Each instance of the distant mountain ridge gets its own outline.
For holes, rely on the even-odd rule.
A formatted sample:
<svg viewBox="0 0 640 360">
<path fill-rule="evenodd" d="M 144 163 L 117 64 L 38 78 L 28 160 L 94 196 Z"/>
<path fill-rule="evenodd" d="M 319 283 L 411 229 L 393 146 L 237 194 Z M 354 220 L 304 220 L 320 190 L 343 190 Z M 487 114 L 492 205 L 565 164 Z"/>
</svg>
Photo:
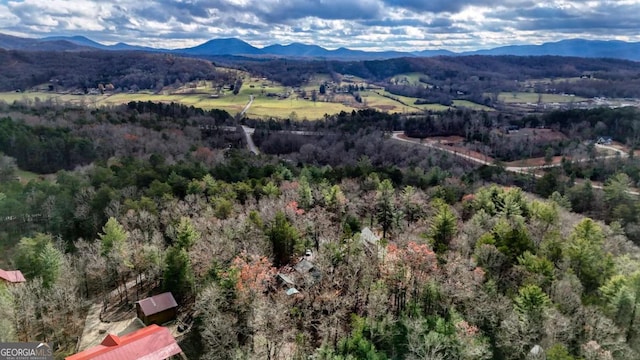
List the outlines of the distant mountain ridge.
<svg viewBox="0 0 640 360">
<path fill-rule="evenodd" d="M 616 58 L 640 61 L 640 42 L 634 43 L 613 40 L 609 41 L 577 39 L 569 39 L 556 42 L 545 43 L 540 45 L 517 45 L 500 47 L 492 49 L 473 51 L 465 54 L 484 55 L 503 55 L 536 56 L 549 55 L 582 57 L 597 58 Z"/>
<path fill-rule="evenodd" d="M 640 42 L 609 41 L 577 39 L 570 39 L 536 45 L 513 45 L 481 50 L 458 53 L 443 49 L 408 52 L 392 51 L 373 52 L 340 48 L 333 50 L 329 50 L 319 46 L 299 43 L 292 43 L 287 45 L 275 44 L 259 48 L 237 38 L 229 38 L 213 39 L 193 47 L 177 49 L 164 49 L 130 45 L 125 43 L 106 45 L 94 41 L 83 36 L 53 36 L 40 39 L 24 38 L 0 34 L 0 47 L 9 50 L 46 51 L 85 51 L 94 49 L 105 50 L 122 50 L 164 52 L 196 56 L 222 56 L 229 55 L 259 57 L 278 57 L 311 58 L 337 60 L 377 60 L 406 57 L 458 56 L 479 55 L 496 55 L 533 56 L 550 55 L 595 58 L 613 58 L 640 61 Z"/>
<path fill-rule="evenodd" d="M 146 47 L 130 45 L 125 43 L 119 43 L 112 45 L 105 45 L 94 41 L 83 36 L 72 36 L 68 37 L 64 36 L 54 36 L 48 37 L 37 39 L 42 42 L 57 42 L 64 41 L 69 42 L 76 45 L 85 47 L 103 50 L 123 50 L 146 51 L 159 51 L 161 52 L 169 50 L 164 49 L 158 49 L 150 47 Z"/>
</svg>

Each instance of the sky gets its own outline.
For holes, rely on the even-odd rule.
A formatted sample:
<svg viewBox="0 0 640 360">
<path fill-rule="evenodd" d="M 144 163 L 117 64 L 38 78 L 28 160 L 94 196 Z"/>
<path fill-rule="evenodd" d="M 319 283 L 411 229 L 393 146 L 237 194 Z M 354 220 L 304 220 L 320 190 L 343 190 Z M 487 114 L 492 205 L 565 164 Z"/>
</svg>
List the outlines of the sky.
<svg viewBox="0 0 640 360">
<path fill-rule="evenodd" d="M 121 42 L 137 45 L 167 48 L 191 47 L 214 38 L 238 38 L 258 47 L 296 42 L 319 45 L 329 49 L 341 47 L 373 51 L 386 50 L 408 51 L 442 49 L 461 51 L 491 48 L 504 45 L 535 44 L 572 38 L 608 40 L 640 41 L 640 0 L 608 0 L 604 1 L 558 0 L 268 0 L 0 0 L 0 33 L 28 37 L 81 35 L 105 44 Z"/>
</svg>

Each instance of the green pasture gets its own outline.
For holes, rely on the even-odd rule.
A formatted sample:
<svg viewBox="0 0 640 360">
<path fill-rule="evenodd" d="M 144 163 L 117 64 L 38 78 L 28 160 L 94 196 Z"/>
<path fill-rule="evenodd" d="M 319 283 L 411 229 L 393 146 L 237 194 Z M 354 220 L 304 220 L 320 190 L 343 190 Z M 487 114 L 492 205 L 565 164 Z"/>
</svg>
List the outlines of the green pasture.
<svg viewBox="0 0 640 360">
<path fill-rule="evenodd" d="M 272 81 L 252 78 L 244 81 L 240 91 L 238 95 L 241 95 L 247 97 L 250 95 L 258 96 L 261 95 L 265 95 L 269 93 L 280 94 L 294 91 L 293 89 L 288 87 L 284 87 L 277 83 Z"/>
<path fill-rule="evenodd" d="M 406 106 L 395 100 L 386 97 L 376 92 L 372 91 L 364 91 L 359 93 L 363 100 L 363 104 L 368 107 L 373 108 L 383 111 L 394 113 L 408 112 L 414 112 L 419 110 L 412 107 Z"/>
<path fill-rule="evenodd" d="M 561 77 L 559 78 L 550 78 L 534 79 L 528 80 L 529 82 L 534 83 L 542 83 L 544 84 L 564 82 L 574 83 L 579 81 L 582 80 L 599 80 L 594 78 L 588 79 L 582 79 L 579 77 Z"/>
<path fill-rule="evenodd" d="M 347 75 L 342 74 L 342 79 L 339 85 L 339 86 L 344 87 L 351 85 L 357 85 L 359 86 L 364 84 L 365 86 L 370 82 L 367 80 L 356 76 L 345 74 Z"/>
<path fill-rule="evenodd" d="M 507 103 L 537 103 L 539 98 L 540 94 L 536 93 L 526 92 L 502 92 L 499 96 L 498 100 Z M 577 96 L 568 96 L 556 94 L 542 94 L 541 99 L 540 99 L 542 103 L 565 103 L 585 101 L 587 99 Z"/>
<path fill-rule="evenodd" d="M 259 97 L 255 99 L 247 113 L 248 116 L 264 118 L 274 117 L 277 118 L 290 118 L 293 112 L 298 120 L 305 119 L 311 120 L 320 119 L 326 114 L 335 114 L 342 111 L 351 112 L 354 108 L 339 103 L 323 102 L 319 101 L 315 102 L 308 100 L 300 99 L 292 97 L 285 99 Z"/>
<path fill-rule="evenodd" d="M 397 109 L 390 112 L 406 112 L 429 111 L 445 111 L 449 109 L 449 107 L 444 105 L 432 103 L 433 104 L 415 104 L 418 98 L 403 96 L 394 94 L 384 91 L 378 91 L 374 92 L 369 92 L 383 99 L 387 103 L 394 104 Z M 393 97 L 391 99 L 385 96 Z"/>
<path fill-rule="evenodd" d="M 396 75 L 391 78 L 390 81 L 392 84 L 405 85 L 410 85 L 414 86 L 419 85 L 426 85 L 420 81 L 420 77 L 428 77 L 424 73 L 418 72 L 413 72 L 411 73 L 405 73 Z"/>
<path fill-rule="evenodd" d="M 289 118 L 294 111 L 297 118 L 317 119 L 321 118 L 326 114 L 334 114 L 343 111 L 349 112 L 361 106 L 356 104 L 352 106 L 338 102 L 311 101 L 297 98 L 296 94 L 292 94 L 289 98 L 267 97 L 266 94 L 273 93 L 277 94 L 290 92 L 293 90 L 262 79 L 247 79 L 238 95 L 234 95 L 229 89 L 218 94 L 218 90 L 213 88 L 211 82 L 201 82 L 189 85 L 173 91 L 167 90 L 157 94 L 149 91 L 134 93 L 121 93 L 110 95 L 82 95 L 60 94 L 44 92 L 27 92 L 23 93 L 7 92 L 0 92 L 0 100 L 9 103 L 16 101 L 55 101 L 61 103 L 72 103 L 77 105 L 96 106 L 125 104 L 132 101 L 147 102 L 145 101 L 168 103 L 173 102 L 205 109 L 220 109 L 225 110 L 234 115 L 242 111 L 253 94 L 255 100 L 246 115 L 264 118 L 270 117 Z M 383 92 L 363 91 L 361 95 L 364 101 L 362 105 L 384 111 L 395 113 L 408 113 L 429 110 L 440 111 L 447 110 L 448 107 L 436 104 L 413 105 L 417 99 L 389 94 L 397 100 L 382 96 Z"/>
<path fill-rule="evenodd" d="M 490 107 L 473 102 L 466 100 L 453 100 L 453 106 L 456 107 L 468 108 L 469 109 L 481 111 L 494 111 L 494 109 Z"/>
<path fill-rule="evenodd" d="M 41 176 L 37 174 L 32 172 L 20 169 L 16 169 L 15 174 L 20 180 L 21 183 L 25 183 L 25 184 L 32 180 L 39 180 Z"/>
</svg>

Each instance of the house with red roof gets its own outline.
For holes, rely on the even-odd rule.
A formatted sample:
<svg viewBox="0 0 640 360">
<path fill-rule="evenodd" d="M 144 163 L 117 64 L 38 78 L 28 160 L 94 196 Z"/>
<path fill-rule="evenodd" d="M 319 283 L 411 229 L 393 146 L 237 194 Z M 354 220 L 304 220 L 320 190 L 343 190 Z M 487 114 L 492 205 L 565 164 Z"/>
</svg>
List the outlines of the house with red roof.
<svg viewBox="0 0 640 360">
<path fill-rule="evenodd" d="M 7 271 L 0 269 L 0 280 L 5 281 L 5 282 L 14 284 L 17 283 L 22 283 L 26 281 L 25 277 L 24 276 L 20 270 L 11 271 Z"/>
<path fill-rule="evenodd" d="M 177 359 L 184 356 L 181 349 L 170 332 L 168 328 L 155 325 L 151 325 L 134 332 L 121 336 L 110 334 L 103 340 L 101 344 L 65 358 L 66 360 L 154 360 Z"/>
<path fill-rule="evenodd" d="M 178 305 L 171 292 L 166 292 L 161 294 L 146 298 L 137 302 L 136 303 L 136 309 L 138 318 L 146 325 L 155 324 L 163 324 L 169 321 L 176 319 L 177 315 L 177 309 Z"/>
</svg>

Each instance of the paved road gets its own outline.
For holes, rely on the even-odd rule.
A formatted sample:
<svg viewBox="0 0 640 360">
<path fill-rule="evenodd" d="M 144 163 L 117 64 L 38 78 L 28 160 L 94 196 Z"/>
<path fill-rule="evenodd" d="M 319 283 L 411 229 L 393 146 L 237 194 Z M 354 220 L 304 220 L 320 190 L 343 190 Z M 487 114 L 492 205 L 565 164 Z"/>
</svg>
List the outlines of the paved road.
<svg viewBox="0 0 640 360">
<path fill-rule="evenodd" d="M 254 133 L 255 129 L 243 125 L 242 127 L 246 140 L 248 149 L 253 153 L 257 155 L 260 153 L 258 149 L 255 145 L 253 141 L 251 136 Z M 241 118 L 248 111 L 254 100 L 254 96 L 250 94 L 249 101 L 245 106 L 243 110 L 241 111 L 240 116 Z"/>
<path fill-rule="evenodd" d="M 423 143 L 413 140 L 400 137 L 405 132 L 401 131 L 394 131 L 392 137 L 392 139 L 399 141 L 420 145 L 455 155 L 461 158 L 483 165 L 496 166 L 493 162 L 489 162 L 466 154 L 449 149 L 440 147 L 432 143 Z M 561 164 L 547 164 L 547 165 L 524 167 L 515 167 L 511 166 L 505 167 L 506 171 L 523 174 L 528 174 L 538 178 L 543 176 L 535 172 L 535 170 L 561 166 Z M 596 157 L 598 159 L 614 158 L 619 156 L 627 158 L 628 154 L 621 150 L 613 147 L 595 144 L 598 147 L 604 149 L 615 151 L 617 155 L 611 155 Z M 627 190 L 628 194 L 640 196 L 640 192 L 633 190 Z M 603 185 L 592 184 L 592 187 L 598 189 L 603 189 Z M 588 161 L 591 159 L 581 159 L 580 161 Z"/>
<path fill-rule="evenodd" d="M 401 131 L 394 131 L 392 137 L 392 139 L 399 141 L 415 144 L 421 145 L 430 148 L 449 153 L 454 155 L 482 165 L 495 165 L 491 162 L 489 162 L 482 159 L 478 158 L 459 152 L 450 149 L 439 147 L 432 143 L 425 142 L 423 143 L 413 140 L 400 137 L 405 132 Z"/>
<path fill-rule="evenodd" d="M 240 115 L 240 117 L 244 116 L 244 114 L 248 111 L 254 100 L 254 96 L 252 95 L 250 95 L 250 99 L 248 103 L 246 104 L 244 108 L 241 112 Z"/>
</svg>

